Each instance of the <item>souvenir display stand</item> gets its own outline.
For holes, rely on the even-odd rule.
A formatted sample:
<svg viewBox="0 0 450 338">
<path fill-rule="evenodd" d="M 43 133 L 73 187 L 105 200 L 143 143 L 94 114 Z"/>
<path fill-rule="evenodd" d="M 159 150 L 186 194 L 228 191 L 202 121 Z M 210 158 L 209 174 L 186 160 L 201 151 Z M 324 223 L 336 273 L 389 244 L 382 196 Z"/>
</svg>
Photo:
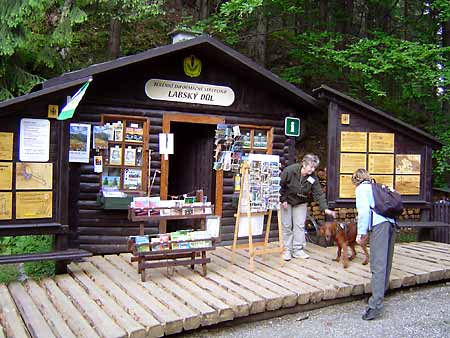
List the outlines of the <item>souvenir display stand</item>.
<svg viewBox="0 0 450 338">
<path fill-rule="evenodd" d="M 280 262 L 283 263 L 282 256 L 283 246 L 281 222 L 279 209 L 277 209 L 278 231 L 279 245 L 276 247 L 268 248 L 269 241 L 270 227 L 272 216 L 272 208 L 264 212 L 252 212 L 250 200 L 249 169 L 248 163 L 244 162 L 241 167 L 242 187 L 244 187 L 240 191 L 237 213 L 235 214 L 236 222 L 232 250 L 232 257 L 231 261 L 234 265 L 234 256 L 237 249 L 249 249 L 250 271 L 254 272 L 254 256 L 272 253 L 280 253 Z M 263 216 L 266 218 L 266 224 L 264 237 L 264 241 L 254 242 L 252 232 L 253 228 L 252 223 L 252 216 Z M 239 225 L 240 225 L 241 217 L 246 217 L 248 221 L 248 243 L 238 243 Z M 246 211 L 242 212 L 242 205 L 244 203 Z"/>
<path fill-rule="evenodd" d="M 199 239 L 175 241 L 169 240 L 163 243 L 168 246 L 166 250 L 151 251 L 150 248 L 142 250 L 132 239 L 128 239 L 128 249 L 133 255 L 131 259 L 132 262 L 138 262 L 138 273 L 141 274 L 141 280 L 145 282 L 145 270 L 151 268 L 182 266 L 190 266 L 193 270 L 195 264 L 202 264 L 202 274 L 206 276 L 206 264 L 212 261 L 205 256 L 207 251 L 215 250 L 215 238 L 209 238 L 207 246 L 193 246 L 201 242 L 205 242 L 205 239 Z M 173 208 L 129 208 L 128 216 L 130 221 L 140 223 L 140 228 L 139 235 L 144 236 L 144 223 L 153 220 L 161 221 L 159 231 L 163 235 L 166 231 L 166 220 L 200 220 L 199 229 L 205 230 L 205 219 L 213 214 L 213 205 L 208 206 L 184 206 Z M 183 249 L 172 249 L 174 243 L 179 247 L 186 246 L 190 248 Z M 161 210 L 177 213 L 161 215 Z M 186 214 L 185 210 L 198 210 L 191 214 Z"/>
</svg>

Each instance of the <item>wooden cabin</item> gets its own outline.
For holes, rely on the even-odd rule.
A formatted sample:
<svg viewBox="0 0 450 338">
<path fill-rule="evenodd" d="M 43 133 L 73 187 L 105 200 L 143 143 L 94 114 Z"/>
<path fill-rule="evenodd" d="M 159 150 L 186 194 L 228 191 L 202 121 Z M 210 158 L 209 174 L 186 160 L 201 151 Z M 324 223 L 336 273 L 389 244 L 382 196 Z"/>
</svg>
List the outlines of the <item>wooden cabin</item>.
<svg viewBox="0 0 450 338">
<path fill-rule="evenodd" d="M 295 161 L 295 138 L 285 136 L 285 116 L 305 118 L 320 111 L 317 100 L 263 68 L 239 53 L 207 35 L 157 48 L 138 54 L 95 65 L 51 79 L 43 83 L 42 90 L 0 103 L 0 132 L 14 132 L 14 164 L 20 162 L 18 152 L 20 120 L 30 117 L 50 120 L 51 130 L 50 158 L 47 163 L 52 163 L 54 168 L 51 217 L 33 219 L 34 223 L 43 224 L 57 221 L 70 225 L 70 245 L 97 253 L 126 252 L 126 236 L 138 234 L 138 226 L 129 221 L 123 206 L 106 205 L 98 196 L 103 184 L 111 184 L 112 176 L 123 191 L 129 188 L 128 181 L 140 182 L 133 187 L 135 193 L 148 194 L 165 199 L 200 189 L 215 206 L 215 214 L 221 215 L 221 236 L 224 244 L 232 241 L 235 222 L 233 200 L 239 195 L 234 192 L 233 173 L 213 170 L 214 141 L 217 124 L 239 125 L 242 131 L 249 134 L 252 139 L 250 152 L 256 152 L 279 155 L 282 166 Z M 131 130 L 127 135 L 117 135 L 121 141 L 111 143 L 103 157 L 103 175 L 95 172 L 94 156 L 102 154 L 91 146 L 87 163 L 69 162 L 69 141 L 70 128 L 82 128 L 86 125 L 97 126 L 108 124 L 120 123 Z M 55 105 L 59 111 L 66 101 L 89 77 L 92 81 L 72 120 L 58 121 L 48 115 Z M 162 157 L 159 152 L 159 133 L 174 133 L 174 154 Z M 124 161 L 115 163 L 118 148 L 124 157 L 127 150 L 135 157 L 135 166 L 126 165 Z M 13 203 L 11 217 L 0 221 L 0 225 L 19 222 L 15 217 L 15 204 Z M 266 147 L 252 147 L 258 134 L 267 139 Z M 145 227 L 145 234 L 158 233 L 157 224 L 150 222 Z M 13 183 L 11 189 L 13 202 L 18 193 Z M 276 224 L 271 235 L 276 236 Z M 195 91 L 201 93 L 195 98 Z"/>
<path fill-rule="evenodd" d="M 127 236 L 139 234 L 139 226 L 128 220 L 127 209 L 130 197 L 105 199 L 99 194 L 105 186 L 115 186 L 129 194 L 159 196 L 162 200 L 201 189 L 214 208 L 215 215 L 221 215 L 221 236 L 223 245 L 231 243 L 234 231 L 237 194 L 234 185 L 234 173 L 213 169 L 216 131 L 218 124 L 237 125 L 250 139 L 248 152 L 279 155 L 282 167 L 292 163 L 305 152 L 317 152 L 328 168 L 328 199 L 333 207 L 355 206 L 347 180 L 355 164 L 369 166 L 389 160 L 393 168 L 377 167 L 380 182 L 403 184 L 407 206 L 427 210 L 431 201 L 431 150 L 440 144 L 433 137 L 382 112 L 324 86 L 317 93 L 322 102 L 300 90 L 219 41 L 204 35 L 199 37 L 98 64 L 48 80 L 35 92 L 0 103 L 0 136 L 9 146 L 0 148 L 0 160 L 11 183 L 0 185 L 0 204 L 0 229 L 14 229 L 3 234 L 51 233 L 42 229 L 67 227 L 68 245 L 99 254 L 127 251 Z M 21 163 L 32 163 L 27 167 L 38 171 L 40 164 L 51 164 L 52 176 L 50 185 L 36 187 L 31 191 L 17 183 L 17 177 L 26 172 Z M 35 130 L 26 151 L 48 152 L 48 158 L 21 157 L 21 125 L 28 120 L 49 125 Z M 57 114 L 79 87 L 89 79 L 93 80 L 71 120 L 56 121 Z M 285 117 L 296 117 L 301 119 L 301 137 L 285 136 Z M 107 125 L 113 126 L 112 138 L 103 148 L 98 146 L 94 128 Z M 174 135 L 174 154 L 160 155 L 160 133 Z M 75 142 L 80 135 L 73 130 L 88 130 L 89 150 L 80 151 Z M 158 234 L 158 223 L 149 221 L 145 226 L 145 234 Z M 270 236 L 276 240 L 278 234 L 275 217 Z M 403 159 L 406 167 L 397 172 L 396 162 Z M 256 137 L 265 138 L 265 146 L 256 146 Z M 23 200 L 28 192 L 38 203 Z M 31 213 L 24 212 L 24 206 L 33 206 Z M 45 142 L 48 146 L 40 146 L 40 132 Z M 118 123 L 122 131 L 116 134 L 114 126 Z M 67 246 L 66 239 L 61 239 L 59 246 Z M 314 137 L 309 137 L 308 129 L 314 130 Z M 315 132 L 320 124 L 325 132 Z M 323 107 L 328 107 L 328 118 Z M 41 212 L 39 205 L 47 208 Z"/>
<path fill-rule="evenodd" d="M 327 197 L 331 206 L 339 208 L 354 207 L 354 187 L 351 182 L 351 175 L 357 168 L 366 168 L 377 182 L 385 184 L 392 187 L 402 195 L 402 200 L 406 209 L 415 209 L 420 210 L 419 221 L 430 221 L 430 212 L 432 205 L 432 151 L 442 146 L 441 142 L 429 134 L 398 119 L 389 114 L 348 96 L 328 86 L 323 85 L 314 91 L 318 98 L 328 104 L 328 151 L 327 168 L 328 172 Z"/>
</svg>

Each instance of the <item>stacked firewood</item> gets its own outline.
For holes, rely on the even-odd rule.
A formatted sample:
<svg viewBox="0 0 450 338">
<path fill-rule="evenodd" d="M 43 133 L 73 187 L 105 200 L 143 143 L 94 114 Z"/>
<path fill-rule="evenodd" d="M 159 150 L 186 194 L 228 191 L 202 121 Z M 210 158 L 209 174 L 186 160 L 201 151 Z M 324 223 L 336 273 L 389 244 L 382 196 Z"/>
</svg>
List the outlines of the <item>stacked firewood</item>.
<svg viewBox="0 0 450 338">
<path fill-rule="evenodd" d="M 336 220 L 340 222 L 348 222 L 357 220 L 357 212 L 356 208 L 337 208 L 333 209 L 337 212 Z M 325 220 L 325 216 L 323 212 L 320 211 L 319 203 L 313 201 L 309 204 L 308 209 L 308 214 L 313 216 L 317 221 L 321 222 Z M 409 208 L 404 210 L 403 214 L 399 218 L 399 220 L 414 220 L 418 221 L 420 218 L 420 208 Z"/>
</svg>

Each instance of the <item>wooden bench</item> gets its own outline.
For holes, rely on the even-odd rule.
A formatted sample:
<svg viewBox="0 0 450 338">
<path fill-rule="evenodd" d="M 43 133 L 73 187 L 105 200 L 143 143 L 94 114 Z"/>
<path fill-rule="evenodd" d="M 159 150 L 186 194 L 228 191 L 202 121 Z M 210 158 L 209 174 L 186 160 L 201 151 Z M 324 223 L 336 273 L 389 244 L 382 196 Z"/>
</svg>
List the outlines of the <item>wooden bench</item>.
<svg viewBox="0 0 450 338">
<path fill-rule="evenodd" d="M 56 273 L 63 273 L 67 272 L 67 262 L 80 260 L 86 257 L 92 256 L 92 253 L 86 250 L 69 248 L 67 247 L 69 231 L 68 225 L 63 225 L 59 223 L 43 223 L 41 224 L 12 224 L 0 225 L 0 237 L 9 236 L 47 235 L 56 235 L 55 246 L 55 250 L 48 252 L 42 252 L 7 255 L 0 255 L 0 264 L 10 264 L 26 262 L 43 261 L 54 261 L 58 262 L 56 266 Z"/>
<path fill-rule="evenodd" d="M 424 241 L 432 239 L 432 231 L 438 228 L 443 228 L 445 227 L 450 229 L 450 224 L 448 223 L 436 221 L 398 221 L 398 227 L 403 228 L 410 228 L 419 230 L 418 235 L 418 241 Z"/>
<path fill-rule="evenodd" d="M 60 250 L 48 252 L 40 253 L 15 254 L 13 255 L 0 255 L 0 264 L 9 264 L 25 262 L 42 261 L 54 260 L 55 261 L 70 261 L 79 260 L 83 258 L 92 256 L 92 253 L 86 250 L 80 249 L 68 249 L 64 250 Z"/>
</svg>

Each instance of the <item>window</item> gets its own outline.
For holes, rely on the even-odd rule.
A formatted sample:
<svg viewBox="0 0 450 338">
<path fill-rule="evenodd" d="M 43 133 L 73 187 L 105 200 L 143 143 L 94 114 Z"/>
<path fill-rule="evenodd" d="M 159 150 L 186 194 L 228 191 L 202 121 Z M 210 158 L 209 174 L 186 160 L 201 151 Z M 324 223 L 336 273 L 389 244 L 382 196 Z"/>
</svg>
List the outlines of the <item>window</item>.
<svg viewBox="0 0 450 338">
<path fill-rule="evenodd" d="M 246 153 L 257 153 L 272 154 L 272 143 L 273 131 L 272 127 L 260 126 L 240 125 L 240 128 L 242 140 L 243 150 Z"/>
<path fill-rule="evenodd" d="M 148 140 L 149 128 L 149 123 L 147 118 L 139 117 L 116 115 L 102 115 L 102 123 L 105 130 L 108 135 L 108 142 L 107 149 L 102 149 L 103 165 L 102 179 L 101 181 L 103 189 L 117 190 L 130 192 L 147 191 L 147 185 Z"/>
</svg>

